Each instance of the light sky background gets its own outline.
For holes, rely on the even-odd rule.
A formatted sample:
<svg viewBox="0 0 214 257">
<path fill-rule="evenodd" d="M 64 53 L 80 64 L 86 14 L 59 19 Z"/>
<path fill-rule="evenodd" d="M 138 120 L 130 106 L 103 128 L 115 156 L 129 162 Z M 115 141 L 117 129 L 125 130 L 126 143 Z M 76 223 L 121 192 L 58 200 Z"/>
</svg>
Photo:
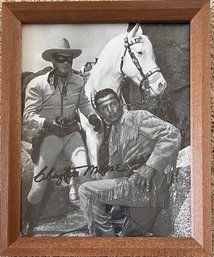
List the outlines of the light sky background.
<svg viewBox="0 0 214 257">
<path fill-rule="evenodd" d="M 55 42 L 64 37 L 68 39 L 72 48 L 77 48 L 82 49 L 82 53 L 79 57 L 75 59 L 73 64 L 73 68 L 79 70 L 86 62 L 90 61 L 94 61 L 97 56 L 98 58 L 100 53 L 109 40 L 118 35 L 127 31 L 128 24 L 64 24 L 50 25 L 44 24 L 46 25 L 22 25 L 22 71 L 31 71 L 35 72 L 43 68 L 51 65 L 51 63 L 43 60 L 41 56 L 43 51 L 50 48 L 54 48 Z"/>
</svg>

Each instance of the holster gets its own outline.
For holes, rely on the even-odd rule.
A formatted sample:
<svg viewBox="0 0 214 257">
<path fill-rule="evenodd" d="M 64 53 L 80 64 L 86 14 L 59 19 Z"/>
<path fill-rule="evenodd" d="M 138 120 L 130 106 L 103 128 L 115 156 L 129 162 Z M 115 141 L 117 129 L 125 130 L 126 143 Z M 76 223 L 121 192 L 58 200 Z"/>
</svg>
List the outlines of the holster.
<svg viewBox="0 0 214 257">
<path fill-rule="evenodd" d="M 40 150 L 41 145 L 46 135 L 44 134 L 46 133 L 40 132 L 40 135 L 36 137 L 32 138 L 32 147 L 31 158 L 33 163 L 36 164 L 38 162 Z"/>
</svg>

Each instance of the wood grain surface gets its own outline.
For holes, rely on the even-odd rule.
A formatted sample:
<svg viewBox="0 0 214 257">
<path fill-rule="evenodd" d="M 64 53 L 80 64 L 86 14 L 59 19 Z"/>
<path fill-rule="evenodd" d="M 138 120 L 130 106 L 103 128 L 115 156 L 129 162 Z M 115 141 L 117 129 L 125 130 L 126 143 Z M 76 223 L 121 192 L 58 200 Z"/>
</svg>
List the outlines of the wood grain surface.
<svg viewBox="0 0 214 257">
<path fill-rule="evenodd" d="M 188 1 L 174 0 L 149 0 L 145 1 L 96 1 L 54 2 L 4 2 L 2 8 L 3 12 L 2 25 L 2 73 L 1 79 L 2 83 L 1 90 L 1 145 L 0 214 L 0 250 L 1 256 L 211 256 L 211 168 L 210 99 L 210 77 L 210 3 L 206 0 L 192 0 Z M 21 116 L 21 26 L 25 23 L 90 23 L 144 22 L 183 22 L 190 22 L 191 54 L 191 156 L 192 224 L 192 238 L 85 238 L 19 238 L 20 222 L 20 182 Z"/>
</svg>

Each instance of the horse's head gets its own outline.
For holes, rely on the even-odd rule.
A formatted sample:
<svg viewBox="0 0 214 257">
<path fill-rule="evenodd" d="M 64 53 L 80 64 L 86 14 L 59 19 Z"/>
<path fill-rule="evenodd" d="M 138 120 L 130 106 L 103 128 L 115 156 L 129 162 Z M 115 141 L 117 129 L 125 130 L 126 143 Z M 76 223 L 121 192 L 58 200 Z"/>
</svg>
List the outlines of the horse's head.
<svg viewBox="0 0 214 257">
<path fill-rule="evenodd" d="M 150 41 L 147 36 L 143 35 L 141 27 L 137 23 L 134 28 L 129 32 L 127 34 L 124 40 L 124 46 L 125 48 L 120 67 L 123 74 L 128 77 L 140 86 L 141 89 L 151 96 L 157 96 L 162 95 L 166 88 L 167 84 L 159 68 L 156 63 L 155 59 L 152 45 Z"/>
</svg>

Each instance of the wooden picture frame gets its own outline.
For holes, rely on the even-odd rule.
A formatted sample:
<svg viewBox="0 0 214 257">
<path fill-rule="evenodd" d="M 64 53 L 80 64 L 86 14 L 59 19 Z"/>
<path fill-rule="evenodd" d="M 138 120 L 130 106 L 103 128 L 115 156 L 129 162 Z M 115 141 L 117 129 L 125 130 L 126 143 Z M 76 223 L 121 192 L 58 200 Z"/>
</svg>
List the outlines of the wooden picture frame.
<svg viewBox="0 0 214 257">
<path fill-rule="evenodd" d="M 3 13 L 2 22 L 3 33 L 2 40 L 2 80 L 1 103 L 1 169 L 0 190 L 1 194 L 0 235 L 0 250 L 1 256 L 105 256 L 109 255 L 120 256 L 211 256 L 212 252 L 211 247 L 211 166 L 210 99 L 210 3 L 206 0 L 143 0 L 141 1 L 89 1 L 55 2 L 6 2 L 2 4 Z M 20 179 L 21 155 L 21 45 L 21 32 L 22 24 L 67 23 L 110 23 L 132 22 L 161 23 L 190 23 L 190 35 L 191 115 L 191 194 L 192 200 L 191 204 L 192 238 L 186 238 L 50 238 L 20 238 L 20 207 L 21 183 Z"/>
</svg>

